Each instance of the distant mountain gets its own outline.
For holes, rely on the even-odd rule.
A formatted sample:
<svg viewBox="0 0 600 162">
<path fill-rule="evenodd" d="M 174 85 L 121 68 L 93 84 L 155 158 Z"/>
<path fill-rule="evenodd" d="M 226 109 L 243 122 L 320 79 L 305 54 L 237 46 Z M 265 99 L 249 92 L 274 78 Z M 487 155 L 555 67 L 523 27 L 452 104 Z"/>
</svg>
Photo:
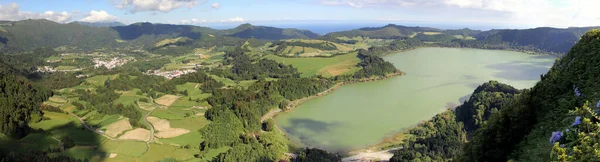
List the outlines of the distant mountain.
<svg viewBox="0 0 600 162">
<path fill-rule="evenodd" d="M 106 47 L 113 47 L 117 45 L 115 39 L 119 38 L 117 32 L 108 28 L 98 28 L 80 25 L 76 23 L 62 24 L 46 20 L 25 20 L 21 21 L 18 21 L 6 23 L 0 26 L 0 46 L 5 46 L 1 49 L 5 50 L 9 49 L 14 50 L 29 50 L 41 47 L 51 47 L 53 48 L 62 46 L 77 47 L 81 49 L 92 49 Z"/>
<path fill-rule="evenodd" d="M 301 39 L 311 39 L 316 38 L 320 35 L 307 30 L 302 30 L 287 28 L 285 29 L 272 27 L 260 26 L 254 26 L 250 24 L 243 24 L 233 29 L 226 30 L 227 33 L 234 33 L 229 36 L 244 38 L 251 38 L 271 40 L 290 39 L 300 38 Z"/>
<path fill-rule="evenodd" d="M 62 24 L 47 20 L 24 20 L 20 21 L 4 21 L 0 23 L 0 51 L 12 50 L 16 51 L 23 50 L 30 50 L 41 47 L 49 47 L 54 48 L 63 46 L 71 49 L 88 50 L 102 48 L 114 48 L 130 46 L 146 47 L 151 46 L 162 40 L 184 37 L 203 42 L 194 44 L 203 46 L 208 45 L 224 45 L 239 44 L 240 41 L 252 38 L 266 40 L 272 40 L 302 38 L 316 38 L 318 35 L 309 31 L 293 29 L 285 29 L 261 26 L 253 26 L 249 24 L 245 24 L 233 29 L 223 30 L 219 30 L 206 27 L 187 25 L 157 24 L 149 23 L 136 23 L 125 26 L 116 26 L 105 28 L 92 27 L 88 24 L 77 22 Z"/>
<path fill-rule="evenodd" d="M 77 23 L 77 24 L 89 26 L 94 27 L 111 27 L 120 26 L 124 26 L 126 25 L 120 22 L 85 22 L 79 21 L 75 21 L 71 23 Z"/>
<path fill-rule="evenodd" d="M 568 52 L 571 47 L 577 43 L 582 35 L 587 31 L 594 28 L 599 28 L 597 27 L 575 27 L 563 29 L 557 28 L 542 27 L 540 28 L 517 30 L 509 29 L 485 31 L 474 35 L 474 36 L 478 41 L 485 42 L 489 44 L 493 44 L 506 43 L 512 46 L 530 47 L 549 52 L 562 53 Z"/>
<path fill-rule="evenodd" d="M 392 24 L 381 27 L 373 27 L 363 28 L 347 31 L 329 33 L 324 36 L 329 37 L 354 37 L 359 36 L 364 37 L 384 39 L 401 38 L 407 38 L 416 33 L 421 32 L 441 32 L 442 30 L 434 28 L 424 27 L 410 27 Z"/>
</svg>

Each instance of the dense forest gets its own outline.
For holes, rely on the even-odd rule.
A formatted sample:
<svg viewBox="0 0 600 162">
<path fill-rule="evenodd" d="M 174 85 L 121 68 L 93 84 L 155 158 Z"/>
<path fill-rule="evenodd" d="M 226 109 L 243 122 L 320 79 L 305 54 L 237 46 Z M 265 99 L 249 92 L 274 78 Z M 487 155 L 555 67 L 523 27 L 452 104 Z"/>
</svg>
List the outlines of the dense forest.
<svg viewBox="0 0 600 162">
<path fill-rule="evenodd" d="M 493 113 L 498 113 L 502 107 L 508 106 L 509 103 L 516 98 L 520 91 L 508 85 L 500 83 L 496 81 L 490 81 L 476 88 L 468 100 L 461 105 L 455 108 L 455 112 L 457 120 L 462 122 L 467 133 L 471 134 L 485 123 Z"/>
<path fill-rule="evenodd" d="M 0 72 L 0 98 L 0 132 L 8 136 L 19 138 L 24 137 L 30 130 L 27 124 L 31 121 L 38 121 L 42 119 L 41 103 L 53 95 L 53 92 L 43 87 L 30 82 L 25 78 L 10 73 Z M 2 69 L 9 68 L 0 61 L 0 66 Z"/>
<path fill-rule="evenodd" d="M 275 53 L 282 53 L 287 47 L 292 46 L 308 47 L 323 50 L 336 50 L 337 48 L 335 45 L 335 44 L 328 42 L 316 43 L 312 43 L 297 41 L 290 42 L 286 41 L 277 41 L 270 45 L 270 47 L 274 47 L 277 46 L 275 49 Z"/>
</svg>

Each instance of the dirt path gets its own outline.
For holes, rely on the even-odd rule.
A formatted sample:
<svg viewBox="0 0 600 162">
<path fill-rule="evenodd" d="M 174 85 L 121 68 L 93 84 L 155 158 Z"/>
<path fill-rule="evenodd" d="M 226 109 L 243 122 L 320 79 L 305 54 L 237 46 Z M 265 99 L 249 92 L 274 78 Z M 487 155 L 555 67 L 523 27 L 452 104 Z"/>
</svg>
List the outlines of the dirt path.
<svg viewBox="0 0 600 162">
<path fill-rule="evenodd" d="M 403 147 L 395 147 L 397 148 L 393 148 L 381 151 L 376 152 L 372 152 L 368 150 L 360 153 L 356 155 L 348 157 L 342 159 L 342 162 L 358 162 L 379 160 L 383 162 L 387 162 L 392 157 L 394 152 L 397 150 L 401 149 Z"/>
<path fill-rule="evenodd" d="M 268 119 L 273 117 L 275 115 L 279 113 L 280 111 L 281 113 L 281 109 L 277 108 L 275 109 L 270 110 L 267 114 L 266 114 L 261 117 L 261 122 L 263 122 Z"/>
<path fill-rule="evenodd" d="M 148 119 L 147 121 L 148 116 L 152 113 L 154 109 L 151 110 L 147 113 L 149 114 L 146 114 L 144 118 L 144 122 L 150 127 L 151 136 L 149 141 L 147 141 L 147 143 L 151 143 L 154 142 L 154 137 L 155 133 L 154 126 L 148 122 Z"/>
<path fill-rule="evenodd" d="M 147 144 L 154 142 L 154 138 L 155 134 L 154 126 L 149 122 L 148 121 L 147 119 L 156 108 L 151 109 L 147 114 L 146 114 L 144 118 L 144 122 L 150 127 L 151 136 L 149 141 L 147 141 Z M 160 107 L 151 96 L 150 98 L 152 102 L 155 106 L 159 106 Z"/>
</svg>

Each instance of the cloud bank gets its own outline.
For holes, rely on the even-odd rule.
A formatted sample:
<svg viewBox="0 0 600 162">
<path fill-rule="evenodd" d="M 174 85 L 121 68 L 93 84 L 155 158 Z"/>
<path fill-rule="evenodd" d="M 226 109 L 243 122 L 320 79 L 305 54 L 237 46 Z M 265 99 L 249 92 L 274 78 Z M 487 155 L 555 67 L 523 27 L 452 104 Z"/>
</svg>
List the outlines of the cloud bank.
<svg viewBox="0 0 600 162">
<path fill-rule="evenodd" d="M 180 8 L 184 7 L 191 8 L 206 0 L 201 1 L 197 0 L 120 0 L 115 3 L 115 7 L 121 9 L 128 10 L 133 13 L 138 12 L 150 11 L 153 12 L 161 12 L 165 13 Z"/>
<path fill-rule="evenodd" d="M 543 26 L 554 26 L 558 27 L 579 26 L 587 26 L 600 24 L 600 9 L 596 8 L 600 5 L 600 1 L 594 0 L 318 0 L 321 5 L 340 6 L 346 6 L 359 9 L 364 8 L 381 8 L 392 9 L 421 8 L 424 10 L 443 10 L 450 14 L 454 13 L 463 12 L 469 13 L 464 15 L 457 15 L 457 19 L 467 17 L 472 20 L 485 21 L 486 17 L 475 15 L 488 15 L 492 12 L 492 16 L 503 17 L 503 20 L 489 20 L 511 23 L 522 23 Z"/>
<path fill-rule="evenodd" d="M 103 10 L 97 11 L 93 10 L 89 12 L 88 16 L 87 16 L 80 20 L 80 21 L 89 22 L 107 22 L 114 21 L 118 18 L 117 17 L 109 14 L 105 11 Z"/>
<path fill-rule="evenodd" d="M 19 5 L 15 3 L 10 3 L 12 4 L 8 4 L 4 5 L 0 4 L 0 20 L 11 20 L 11 21 L 27 19 L 44 19 L 51 20 L 57 22 L 63 23 L 71 21 L 73 17 L 73 13 L 71 13 L 64 11 L 60 12 L 52 11 L 46 11 L 42 13 L 38 13 L 32 12 L 21 11 Z"/>
</svg>

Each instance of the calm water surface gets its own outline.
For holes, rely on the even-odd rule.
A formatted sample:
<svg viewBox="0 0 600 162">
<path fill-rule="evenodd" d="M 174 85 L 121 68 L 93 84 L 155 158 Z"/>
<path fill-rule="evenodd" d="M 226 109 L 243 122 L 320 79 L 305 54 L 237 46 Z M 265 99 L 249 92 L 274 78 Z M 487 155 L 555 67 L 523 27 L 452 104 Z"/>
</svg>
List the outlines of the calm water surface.
<svg viewBox="0 0 600 162">
<path fill-rule="evenodd" d="M 467 99 L 469 94 L 479 85 L 489 80 L 497 80 L 511 85 L 519 89 L 532 87 L 539 79 L 541 74 L 545 74 L 554 62 L 554 57 L 529 55 L 517 52 L 489 50 L 444 48 L 422 48 L 390 55 L 383 58 L 393 63 L 399 69 L 407 73 L 406 75 L 379 81 L 346 85 L 331 94 L 310 100 L 300 105 L 290 112 L 278 115 L 275 122 L 295 142 L 304 146 L 317 147 L 331 151 L 343 151 L 363 148 L 377 143 L 386 137 L 429 118 Z"/>
</svg>

